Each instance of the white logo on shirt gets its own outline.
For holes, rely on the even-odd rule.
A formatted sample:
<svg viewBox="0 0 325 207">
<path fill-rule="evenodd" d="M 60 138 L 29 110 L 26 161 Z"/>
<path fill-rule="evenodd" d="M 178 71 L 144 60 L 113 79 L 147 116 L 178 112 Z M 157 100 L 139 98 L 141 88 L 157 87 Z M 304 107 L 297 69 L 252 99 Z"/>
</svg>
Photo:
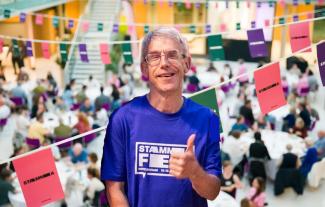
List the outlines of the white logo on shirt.
<svg viewBox="0 0 325 207">
<path fill-rule="evenodd" d="M 171 176 L 169 173 L 169 161 L 171 153 L 174 152 L 180 153 L 185 152 L 187 145 L 169 144 L 160 143 L 140 142 L 136 142 L 135 158 L 135 174 L 139 174 L 145 177 L 146 175 L 161 176 Z"/>
</svg>

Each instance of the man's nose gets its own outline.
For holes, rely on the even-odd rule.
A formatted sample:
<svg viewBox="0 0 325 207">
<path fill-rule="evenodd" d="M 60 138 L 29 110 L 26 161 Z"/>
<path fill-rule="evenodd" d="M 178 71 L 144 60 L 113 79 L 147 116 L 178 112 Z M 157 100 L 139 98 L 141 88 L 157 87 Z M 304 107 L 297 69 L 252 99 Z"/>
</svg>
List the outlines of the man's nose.
<svg viewBox="0 0 325 207">
<path fill-rule="evenodd" d="M 169 61 L 168 63 L 168 59 L 166 55 L 164 54 L 162 54 L 161 57 L 160 62 L 161 66 L 168 65 Z"/>
</svg>

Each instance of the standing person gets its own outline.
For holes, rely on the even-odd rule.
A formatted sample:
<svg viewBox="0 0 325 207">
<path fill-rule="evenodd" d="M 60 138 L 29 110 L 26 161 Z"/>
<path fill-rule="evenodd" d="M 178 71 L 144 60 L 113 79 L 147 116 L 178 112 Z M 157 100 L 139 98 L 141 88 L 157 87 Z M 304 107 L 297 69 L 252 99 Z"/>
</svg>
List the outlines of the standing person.
<svg viewBox="0 0 325 207">
<path fill-rule="evenodd" d="M 10 47 L 10 51 L 12 54 L 12 64 L 14 68 L 14 73 L 17 74 L 17 68 L 16 64 L 18 65 L 19 73 L 20 73 L 22 67 L 24 67 L 25 48 L 25 46 L 23 42 L 22 41 L 18 41 L 17 46 L 18 47 L 17 50 L 14 48 L 14 44 L 12 42 L 12 46 Z"/>
<path fill-rule="evenodd" d="M 2 169 L 0 173 L 1 173 L 0 182 L 0 206 L 3 207 L 9 207 L 11 206 L 10 201 L 8 195 L 9 192 L 16 193 L 16 191 L 11 182 L 12 182 L 13 178 L 12 175 L 12 171 L 11 171 L 7 169 Z"/>
<path fill-rule="evenodd" d="M 104 144 L 101 172 L 101 179 L 105 181 L 107 195 L 110 206 L 148 207 L 150 206 L 207 207 L 207 199 L 214 200 L 220 191 L 220 181 L 218 177 L 221 173 L 221 164 L 219 140 L 219 118 L 209 109 L 198 104 L 182 96 L 183 77 L 190 68 L 191 60 L 186 42 L 176 29 L 166 27 L 156 29 L 145 36 L 142 47 L 141 64 L 141 70 L 143 75 L 148 78 L 150 90 L 148 94 L 134 99 L 118 109 L 111 115 Z"/>
</svg>

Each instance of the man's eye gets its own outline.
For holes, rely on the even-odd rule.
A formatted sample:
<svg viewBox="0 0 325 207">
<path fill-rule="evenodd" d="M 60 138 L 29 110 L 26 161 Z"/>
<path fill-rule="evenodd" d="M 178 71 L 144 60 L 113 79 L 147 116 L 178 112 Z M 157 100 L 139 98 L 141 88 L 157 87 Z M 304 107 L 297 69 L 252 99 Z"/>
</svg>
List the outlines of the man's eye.
<svg viewBox="0 0 325 207">
<path fill-rule="evenodd" d="M 150 58 L 148 59 L 152 60 L 156 60 L 160 59 L 160 55 L 152 55 L 148 57 Z"/>
<path fill-rule="evenodd" d="M 177 59 L 178 57 L 178 56 L 177 52 L 173 52 L 168 54 L 168 58 L 173 59 Z"/>
</svg>

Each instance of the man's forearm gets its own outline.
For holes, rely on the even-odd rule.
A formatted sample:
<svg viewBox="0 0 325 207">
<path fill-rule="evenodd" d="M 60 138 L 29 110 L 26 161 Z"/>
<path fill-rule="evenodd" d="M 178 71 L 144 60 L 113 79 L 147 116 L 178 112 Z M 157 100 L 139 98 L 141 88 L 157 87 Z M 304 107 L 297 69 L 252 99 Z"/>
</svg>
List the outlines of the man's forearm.
<svg viewBox="0 0 325 207">
<path fill-rule="evenodd" d="M 220 188 L 220 182 L 219 178 L 214 175 L 209 174 L 204 171 L 201 167 L 198 167 L 197 171 L 194 175 L 190 177 L 191 183 L 192 181 L 192 186 L 194 189 L 200 196 L 210 200 L 214 200 L 217 196 L 219 194 Z"/>
<path fill-rule="evenodd" d="M 108 182 L 110 181 L 106 182 L 106 193 L 108 200 L 109 203 L 111 207 L 129 207 L 128 201 L 123 189 L 124 184 L 123 184 L 116 182 Z"/>
</svg>

